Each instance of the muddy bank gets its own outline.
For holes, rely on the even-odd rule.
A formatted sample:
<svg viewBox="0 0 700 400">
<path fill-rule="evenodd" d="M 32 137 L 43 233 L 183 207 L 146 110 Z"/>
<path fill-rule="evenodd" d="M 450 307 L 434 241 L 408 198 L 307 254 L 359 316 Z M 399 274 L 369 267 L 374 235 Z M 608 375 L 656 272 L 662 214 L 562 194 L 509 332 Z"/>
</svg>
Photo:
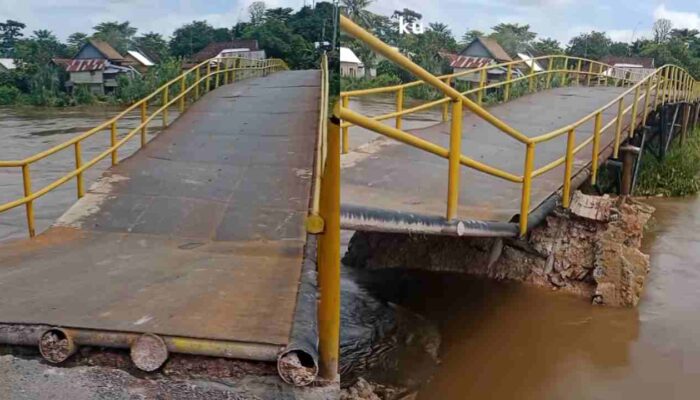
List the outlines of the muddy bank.
<svg viewBox="0 0 700 400">
<path fill-rule="evenodd" d="M 458 272 L 498 279 L 514 280 L 571 293 L 588 298 L 596 304 L 631 307 L 637 305 L 649 267 L 649 258 L 640 249 L 644 228 L 653 213 L 654 208 L 633 199 L 589 196 L 576 192 L 570 209 L 557 208 L 540 226 L 533 229 L 526 239 L 467 238 L 358 232 L 351 239 L 343 263 L 362 269 L 404 268 L 443 272 Z"/>
</svg>

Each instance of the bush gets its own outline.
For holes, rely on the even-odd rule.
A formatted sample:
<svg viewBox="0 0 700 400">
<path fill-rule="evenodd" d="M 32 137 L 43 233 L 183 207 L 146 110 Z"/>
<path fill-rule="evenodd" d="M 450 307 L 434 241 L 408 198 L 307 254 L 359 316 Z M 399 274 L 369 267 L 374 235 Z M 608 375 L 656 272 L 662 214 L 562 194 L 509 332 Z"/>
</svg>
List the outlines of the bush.
<svg viewBox="0 0 700 400">
<path fill-rule="evenodd" d="M 19 99 L 21 94 L 20 90 L 14 87 L 10 86 L 0 86 L 0 105 L 9 105 L 16 104 Z"/>
<path fill-rule="evenodd" d="M 664 160 L 660 161 L 650 153 L 646 153 L 643 157 L 637 185 L 635 189 L 635 195 L 650 196 L 660 195 L 669 196 L 684 196 L 694 194 L 700 191 L 700 179 L 698 175 L 700 171 L 700 130 L 690 134 L 683 147 L 677 140 L 667 154 Z"/>
</svg>

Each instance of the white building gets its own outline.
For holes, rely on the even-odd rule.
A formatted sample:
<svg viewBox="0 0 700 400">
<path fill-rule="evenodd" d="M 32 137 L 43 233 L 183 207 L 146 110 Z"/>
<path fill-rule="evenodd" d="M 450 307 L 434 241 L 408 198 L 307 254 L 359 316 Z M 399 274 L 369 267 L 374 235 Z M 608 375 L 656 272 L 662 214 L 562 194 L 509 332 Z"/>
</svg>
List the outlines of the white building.
<svg viewBox="0 0 700 400">
<path fill-rule="evenodd" d="M 16 64 L 14 60 L 10 58 L 0 58 L 0 72 L 5 72 L 10 71 L 16 69 Z"/>
<path fill-rule="evenodd" d="M 344 47 L 340 47 L 340 66 L 341 76 L 354 77 L 360 77 L 364 76 L 364 65 L 354 52 L 350 48 Z"/>
</svg>

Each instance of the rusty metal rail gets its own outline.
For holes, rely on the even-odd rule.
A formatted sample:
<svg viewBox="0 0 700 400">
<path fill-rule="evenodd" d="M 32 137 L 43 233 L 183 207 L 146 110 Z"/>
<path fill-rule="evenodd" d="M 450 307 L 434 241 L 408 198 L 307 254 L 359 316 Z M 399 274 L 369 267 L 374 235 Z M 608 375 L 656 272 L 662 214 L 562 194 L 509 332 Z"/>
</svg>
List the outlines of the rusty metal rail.
<svg viewBox="0 0 700 400">
<path fill-rule="evenodd" d="M 228 84 L 243 78 L 265 75 L 288 68 L 286 62 L 278 59 L 256 60 L 237 57 L 220 57 L 203 61 L 182 74 L 166 83 L 152 93 L 141 99 L 110 119 L 91 129 L 51 148 L 21 160 L 0 161 L 0 168 L 21 168 L 23 181 L 24 197 L 0 205 L 0 213 L 25 204 L 29 237 L 35 236 L 34 201 L 75 178 L 77 187 L 77 197 L 81 198 L 85 193 L 83 173 L 100 161 L 110 156 L 112 165 L 118 164 L 118 149 L 140 132 L 141 148 L 147 145 L 147 132 L 149 124 L 160 115 L 163 127 L 169 126 L 168 110 L 175 105 L 183 113 L 188 105 L 200 98 L 202 94 L 214 89 L 223 84 Z M 71 147 L 73 148 L 75 163 L 73 170 L 40 189 L 36 190 L 32 187 L 31 165 L 46 158 Z M 110 132 L 110 146 L 91 160 L 86 161 L 82 159 L 81 143 L 96 134 L 105 131 Z M 132 112 L 140 113 L 141 123 L 132 129 L 121 139 L 117 140 L 118 122 Z M 148 106 L 153 103 L 161 106 L 148 115 Z"/>
<path fill-rule="evenodd" d="M 611 66 L 593 60 L 559 55 L 538 57 L 531 60 L 520 60 L 437 77 L 428 72 L 345 17 L 341 15 L 341 29 L 363 42 L 373 50 L 417 76 L 420 80 L 401 85 L 346 92 L 341 92 L 341 111 L 344 153 L 348 150 L 348 129 L 354 124 L 449 160 L 448 187 L 445 220 L 455 220 L 459 193 L 459 166 L 463 165 L 501 179 L 520 184 L 522 188 L 519 221 L 521 236 L 527 232 L 532 179 L 565 163 L 563 190 L 563 205 L 568 208 L 571 189 L 573 161 L 576 154 L 592 142 L 591 167 L 591 182 L 595 184 L 599 158 L 601 133 L 615 125 L 614 155 L 617 156 L 623 136 L 623 122 L 629 117 L 632 121 L 627 128 L 630 138 L 638 126 L 646 123 L 647 114 L 661 104 L 697 101 L 700 97 L 700 85 L 686 70 L 674 65 L 664 65 L 644 77 L 627 75 L 620 79 Z M 527 91 L 534 92 L 540 88 L 551 89 L 555 78 L 560 86 L 569 84 L 584 85 L 614 85 L 628 88 L 611 101 L 575 122 L 538 136 L 528 135 L 510 126 L 483 108 L 483 97 L 487 90 L 503 87 L 503 101 L 511 100 L 513 83 L 528 80 Z M 522 173 L 505 171 L 470 158 L 461 153 L 462 126 L 461 122 L 463 107 L 525 146 L 525 161 Z M 438 106 L 443 106 L 443 120 L 447 122 L 449 107 L 452 111 L 449 148 L 445 148 L 401 130 L 401 116 Z M 396 112 L 375 116 L 365 116 L 349 109 L 349 98 L 380 93 L 396 93 Z M 535 170 L 535 151 L 538 144 L 552 140 L 567 134 L 567 146 L 561 157 Z M 403 110 L 404 89 L 419 85 L 430 85 L 442 94 L 443 98 Z M 454 79 L 471 74 L 480 74 L 479 86 L 461 93 L 448 84 Z M 593 133 L 580 144 L 575 146 L 576 131 L 580 126 L 592 120 L 594 125 Z M 486 71 L 495 68 L 506 68 L 506 80 L 490 84 L 486 83 Z M 617 107 L 616 117 L 609 121 L 603 121 L 603 113 L 611 107 Z M 534 62 L 547 59 L 547 70 L 534 71 Z M 395 128 L 380 122 L 395 117 Z M 528 67 L 530 73 L 524 74 L 517 68 L 522 65 Z M 625 100 L 630 94 L 634 99 L 625 107 Z M 584 62 L 589 66 L 583 70 Z M 569 68 L 573 61 L 574 69 Z"/>
</svg>

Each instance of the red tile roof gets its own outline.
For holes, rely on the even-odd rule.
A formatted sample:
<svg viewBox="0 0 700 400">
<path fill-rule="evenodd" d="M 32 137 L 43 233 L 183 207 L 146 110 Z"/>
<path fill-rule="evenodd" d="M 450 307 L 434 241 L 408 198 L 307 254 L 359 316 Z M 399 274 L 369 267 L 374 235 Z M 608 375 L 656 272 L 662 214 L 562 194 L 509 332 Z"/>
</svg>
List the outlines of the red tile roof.
<svg viewBox="0 0 700 400">
<path fill-rule="evenodd" d="M 474 69 L 486 66 L 493 63 L 494 59 L 477 57 L 463 56 L 452 55 L 450 65 L 452 68 L 469 69 Z"/>
<path fill-rule="evenodd" d="M 99 59 L 76 59 L 71 61 L 69 65 L 67 66 L 66 71 L 71 72 L 86 72 L 102 70 L 106 67 L 107 60 Z"/>
<path fill-rule="evenodd" d="M 202 50 L 196 53 L 191 57 L 192 61 L 199 62 L 215 57 L 222 51 L 227 49 L 246 48 L 252 51 L 256 51 L 259 50 L 258 41 L 253 39 L 240 39 L 232 41 L 211 43 Z"/>
</svg>

